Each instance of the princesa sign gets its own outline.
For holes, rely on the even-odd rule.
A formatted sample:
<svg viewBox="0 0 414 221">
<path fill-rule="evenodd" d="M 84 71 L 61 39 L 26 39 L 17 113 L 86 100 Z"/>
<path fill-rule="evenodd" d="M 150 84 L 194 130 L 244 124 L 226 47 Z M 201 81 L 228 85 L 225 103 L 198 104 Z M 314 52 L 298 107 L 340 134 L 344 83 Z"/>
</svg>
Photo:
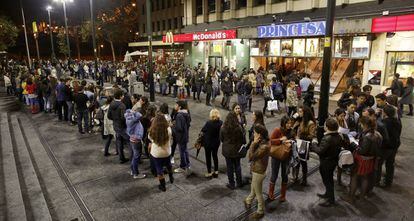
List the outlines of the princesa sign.
<svg viewBox="0 0 414 221">
<path fill-rule="evenodd" d="M 294 23 L 290 24 L 274 25 L 276 24 L 265 26 L 260 26 L 257 28 L 258 38 L 263 38 L 286 37 L 293 37 L 308 36 L 312 36 L 325 35 L 326 27 L 326 21 L 315 21 L 317 22 Z"/>
</svg>

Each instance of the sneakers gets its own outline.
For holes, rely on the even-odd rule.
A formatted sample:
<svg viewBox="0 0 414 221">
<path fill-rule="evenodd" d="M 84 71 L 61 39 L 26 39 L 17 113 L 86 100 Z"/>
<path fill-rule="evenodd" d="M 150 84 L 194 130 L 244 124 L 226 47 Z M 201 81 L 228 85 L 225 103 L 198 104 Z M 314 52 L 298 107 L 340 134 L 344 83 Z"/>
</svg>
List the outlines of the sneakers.
<svg viewBox="0 0 414 221">
<path fill-rule="evenodd" d="M 185 171 L 185 169 L 181 168 L 177 168 L 173 171 L 176 173 L 184 173 Z"/>
<path fill-rule="evenodd" d="M 205 178 L 212 178 L 213 177 L 213 173 L 207 173 L 203 176 L 205 176 Z"/>
<path fill-rule="evenodd" d="M 142 179 L 146 178 L 146 175 L 144 174 L 137 174 L 139 175 L 135 175 L 134 174 L 133 179 Z"/>
<path fill-rule="evenodd" d="M 213 178 L 218 178 L 219 171 L 215 171 L 212 175 Z"/>
</svg>

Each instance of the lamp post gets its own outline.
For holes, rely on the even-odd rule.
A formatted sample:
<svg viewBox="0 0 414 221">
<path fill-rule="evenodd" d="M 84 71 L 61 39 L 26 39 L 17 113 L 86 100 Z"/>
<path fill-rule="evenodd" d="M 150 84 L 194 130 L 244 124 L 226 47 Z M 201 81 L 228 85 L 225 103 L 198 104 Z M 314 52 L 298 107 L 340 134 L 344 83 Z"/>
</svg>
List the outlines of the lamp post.
<svg viewBox="0 0 414 221">
<path fill-rule="evenodd" d="M 149 45 L 148 48 L 148 78 L 150 97 L 150 101 L 153 102 L 155 101 L 155 89 L 152 62 L 152 22 L 151 13 L 152 11 L 151 6 L 151 2 L 150 0 L 146 0 L 146 10 L 147 14 L 146 19 L 147 19 L 146 24 L 148 40 Z"/>
<path fill-rule="evenodd" d="M 22 16 L 23 24 L 25 39 L 26 46 L 27 56 L 28 61 L 29 69 L 32 67 L 31 62 L 30 53 L 28 43 L 27 33 L 25 17 L 24 12 L 22 1 L 23 0 L 20 0 L 20 4 L 21 12 Z"/>
<path fill-rule="evenodd" d="M 89 1 L 90 7 L 91 25 L 92 32 L 91 30 L 92 36 L 93 45 L 94 59 L 94 64 L 95 74 L 99 73 L 98 72 L 98 60 L 96 43 L 95 22 L 94 10 L 93 5 L 93 0 L 91 0 Z M 102 76 L 101 75 L 102 80 L 100 81 L 100 85 L 103 86 L 104 77 Z"/>
<path fill-rule="evenodd" d="M 69 37 L 67 22 L 66 7 L 66 2 L 73 2 L 73 0 L 54 0 L 54 2 L 61 2 L 63 4 L 64 16 L 65 29 L 66 35 L 66 41 L 68 48 L 68 58 L 70 62 L 71 56 L 70 44 Z"/>
<path fill-rule="evenodd" d="M 55 60 L 55 53 L 54 49 L 53 36 L 52 32 L 53 32 L 51 20 L 51 12 L 52 8 L 51 6 L 47 6 L 46 9 L 48 13 L 49 25 L 50 38 L 51 44 L 51 48 L 52 52 L 51 57 L 52 61 Z"/>
</svg>

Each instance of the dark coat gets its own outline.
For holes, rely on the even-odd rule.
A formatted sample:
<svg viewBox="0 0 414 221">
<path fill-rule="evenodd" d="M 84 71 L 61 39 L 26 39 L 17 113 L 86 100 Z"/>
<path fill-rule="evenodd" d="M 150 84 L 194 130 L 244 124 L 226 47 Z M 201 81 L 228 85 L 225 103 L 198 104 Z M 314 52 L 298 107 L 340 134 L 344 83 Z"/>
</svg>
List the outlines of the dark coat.
<svg viewBox="0 0 414 221">
<path fill-rule="evenodd" d="M 206 122 L 201 131 L 204 133 L 204 140 L 205 148 L 210 148 L 218 147 L 220 144 L 220 140 L 219 138 L 220 134 L 220 130 L 223 123 L 221 120 L 210 120 Z"/>
<path fill-rule="evenodd" d="M 233 91 L 233 86 L 231 81 L 229 80 L 227 81 L 222 81 L 221 88 L 224 94 L 230 96 L 228 95 L 232 95 Z"/>
<path fill-rule="evenodd" d="M 360 155 L 368 157 L 372 156 L 376 156 L 378 153 L 378 148 L 381 147 L 382 143 L 382 136 L 378 133 L 380 132 L 374 131 L 376 132 L 362 132 L 360 136 L 359 143 L 359 149 L 357 150 Z"/>
<path fill-rule="evenodd" d="M 377 152 L 380 157 L 387 153 L 388 146 L 389 142 L 389 137 L 388 132 L 382 120 L 378 119 L 377 122 L 377 131 L 381 134 L 382 138 L 382 144 L 380 148 L 379 147 Z"/>
<path fill-rule="evenodd" d="M 190 126 L 191 118 L 187 110 L 179 110 L 175 117 L 175 136 L 177 144 L 187 144 L 189 140 L 189 130 Z"/>
<path fill-rule="evenodd" d="M 404 88 L 401 98 L 400 103 L 401 104 L 413 104 L 414 102 L 414 96 L 413 91 L 414 87 L 411 85 L 409 85 Z"/>
<path fill-rule="evenodd" d="M 229 158 L 240 158 L 239 150 L 243 144 L 243 135 L 244 137 L 242 126 L 235 128 L 230 132 L 225 129 L 227 128 L 221 128 L 220 135 L 220 140 L 222 143 L 222 153 L 224 157 Z"/>
<path fill-rule="evenodd" d="M 108 118 L 111 120 L 113 120 L 113 126 L 116 133 L 121 133 L 125 132 L 126 128 L 126 121 L 124 116 L 126 109 L 125 104 L 124 104 L 120 101 L 118 101 L 114 100 L 110 105 L 108 111 Z"/>
<path fill-rule="evenodd" d="M 326 161 L 333 161 L 337 162 L 338 160 L 339 154 L 341 150 L 341 147 L 344 147 L 345 143 L 345 142 L 341 135 L 337 132 L 327 132 L 325 134 L 321 140 L 320 144 L 318 146 L 312 147 L 312 151 L 316 152 L 319 156 L 321 162 Z"/>
<path fill-rule="evenodd" d="M 392 82 L 391 87 L 387 89 L 390 90 L 391 90 L 392 94 L 398 96 L 399 98 L 402 94 L 403 90 L 404 87 L 403 86 L 402 80 L 401 82 L 399 79 L 394 79 Z"/>
<path fill-rule="evenodd" d="M 402 128 L 401 122 L 396 118 L 392 117 L 394 118 L 386 118 L 382 121 L 388 133 L 389 139 L 387 146 L 388 149 L 398 149 L 401 143 L 400 139 Z"/>
</svg>

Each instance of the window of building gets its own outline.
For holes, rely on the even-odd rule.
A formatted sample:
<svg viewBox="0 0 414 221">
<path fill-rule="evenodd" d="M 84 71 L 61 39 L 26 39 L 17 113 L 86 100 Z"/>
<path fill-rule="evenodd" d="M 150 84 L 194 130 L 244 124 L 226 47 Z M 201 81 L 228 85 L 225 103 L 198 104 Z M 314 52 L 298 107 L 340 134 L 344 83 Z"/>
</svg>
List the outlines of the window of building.
<svg viewBox="0 0 414 221">
<path fill-rule="evenodd" d="M 177 29 L 178 27 L 178 18 L 176 18 L 178 17 L 174 18 L 174 29 Z"/>
<path fill-rule="evenodd" d="M 230 10 L 230 8 L 231 0 L 221 0 L 222 6 L 222 11 Z"/>
<path fill-rule="evenodd" d="M 165 9 L 165 1 L 163 0 L 159 0 L 159 8 L 160 10 Z"/>
<path fill-rule="evenodd" d="M 159 21 L 157 21 L 157 31 L 161 31 L 161 22 Z"/>
<path fill-rule="evenodd" d="M 202 15 L 203 13 L 203 0 L 196 0 L 196 15 Z"/>
<path fill-rule="evenodd" d="M 166 29 L 169 30 L 173 29 L 172 28 L 172 19 L 168 19 L 168 24 Z"/>
<path fill-rule="evenodd" d="M 215 11 L 216 3 L 215 5 L 216 1 L 214 0 L 208 0 L 208 12 L 210 13 L 214 13 Z"/>
<path fill-rule="evenodd" d="M 180 27 L 179 25 L 180 28 L 184 28 L 184 17 L 182 16 L 180 20 L 181 20 Z"/>
<path fill-rule="evenodd" d="M 162 30 L 166 30 L 167 28 L 166 24 L 166 20 L 163 20 L 162 23 Z"/>
<path fill-rule="evenodd" d="M 247 7 L 247 0 L 237 0 L 237 8 L 242 8 Z"/>
<path fill-rule="evenodd" d="M 144 3 L 142 6 L 142 14 L 145 15 L 146 11 L 146 6 Z"/>
<path fill-rule="evenodd" d="M 155 4 L 152 0 L 151 3 L 151 11 L 155 11 L 156 10 L 155 6 L 156 8 L 156 2 Z"/>
<path fill-rule="evenodd" d="M 171 2 L 174 2 L 174 0 L 166 0 L 167 2 L 167 6 L 166 4 L 167 8 L 169 8 L 171 7 Z"/>
<path fill-rule="evenodd" d="M 142 33 L 146 33 L 146 24 L 144 24 L 146 23 L 142 24 L 142 29 L 143 29 Z"/>
<path fill-rule="evenodd" d="M 155 22 L 152 22 L 152 31 L 155 31 Z"/>
<path fill-rule="evenodd" d="M 254 0 L 253 2 L 253 6 L 257 6 L 264 5 L 266 0 Z"/>
</svg>

